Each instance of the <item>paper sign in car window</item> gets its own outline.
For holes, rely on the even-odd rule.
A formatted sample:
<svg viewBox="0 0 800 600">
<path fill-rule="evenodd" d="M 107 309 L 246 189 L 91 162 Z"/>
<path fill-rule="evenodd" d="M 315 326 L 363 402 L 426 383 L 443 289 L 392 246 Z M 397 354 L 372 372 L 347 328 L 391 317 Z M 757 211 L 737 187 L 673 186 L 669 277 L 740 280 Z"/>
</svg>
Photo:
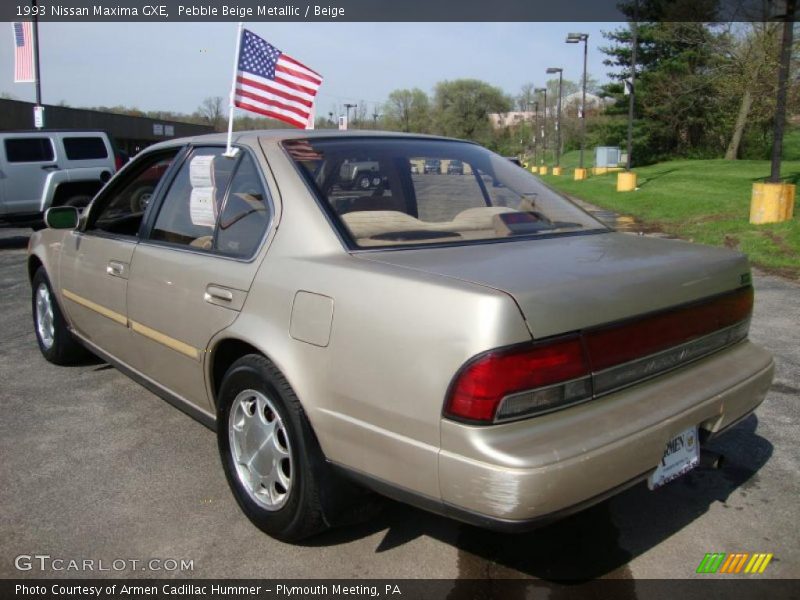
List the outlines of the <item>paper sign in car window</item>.
<svg viewBox="0 0 800 600">
<path fill-rule="evenodd" d="M 213 166 L 214 156 L 195 156 L 190 163 L 190 181 L 192 188 L 190 199 L 190 217 L 193 225 L 213 228 L 216 222 L 217 210 L 215 198 L 216 192 L 214 185 L 214 171 Z"/>
</svg>

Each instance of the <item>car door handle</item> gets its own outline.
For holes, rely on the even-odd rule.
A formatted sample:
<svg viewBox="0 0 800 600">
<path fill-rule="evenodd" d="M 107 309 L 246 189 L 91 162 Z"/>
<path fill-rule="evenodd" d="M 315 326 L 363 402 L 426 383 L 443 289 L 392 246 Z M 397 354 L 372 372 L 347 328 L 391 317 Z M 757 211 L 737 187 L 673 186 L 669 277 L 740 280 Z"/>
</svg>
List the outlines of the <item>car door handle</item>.
<svg viewBox="0 0 800 600">
<path fill-rule="evenodd" d="M 43 170 L 57 170 L 59 166 L 55 165 L 44 165 L 40 167 Z"/>
<path fill-rule="evenodd" d="M 107 265 L 106 270 L 107 274 L 118 277 L 123 277 L 125 273 L 125 264 L 121 262 L 117 261 L 109 261 Z"/>
<path fill-rule="evenodd" d="M 229 303 L 233 301 L 233 293 L 229 290 L 218 286 L 208 285 L 204 297 L 205 301 L 212 303 L 221 302 Z"/>
</svg>

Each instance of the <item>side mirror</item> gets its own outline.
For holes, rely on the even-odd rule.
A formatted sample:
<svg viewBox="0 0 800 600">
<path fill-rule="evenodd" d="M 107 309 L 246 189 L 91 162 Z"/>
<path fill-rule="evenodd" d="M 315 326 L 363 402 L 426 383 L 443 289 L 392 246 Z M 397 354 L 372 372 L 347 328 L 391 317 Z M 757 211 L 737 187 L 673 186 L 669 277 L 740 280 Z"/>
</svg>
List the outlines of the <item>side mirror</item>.
<svg viewBox="0 0 800 600">
<path fill-rule="evenodd" d="M 47 209 L 44 216 L 44 220 L 47 227 L 54 229 L 74 229 L 78 226 L 80 217 L 78 209 L 72 206 L 60 206 Z"/>
</svg>

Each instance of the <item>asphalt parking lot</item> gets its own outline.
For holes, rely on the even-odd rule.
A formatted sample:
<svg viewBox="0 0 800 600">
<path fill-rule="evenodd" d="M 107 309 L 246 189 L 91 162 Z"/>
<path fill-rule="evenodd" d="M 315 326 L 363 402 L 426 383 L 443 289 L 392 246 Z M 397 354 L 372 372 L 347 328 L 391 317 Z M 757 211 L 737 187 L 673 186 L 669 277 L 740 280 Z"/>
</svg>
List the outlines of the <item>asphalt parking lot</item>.
<svg viewBox="0 0 800 600">
<path fill-rule="evenodd" d="M 800 510 L 800 284 L 764 274 L 755 274 L 756 304 L 750 338 L 775 353 L 777 377 L 764 404 L 757 413 L 711 444 L 727 458 L 722 470 L 697 470 L 653 493 L 642 484 L 590 509 L 536 531 L 517 536 L 490 533 L 387 501 L 379 514 L 364 523 L 331 532 L 297 547 L 276 542 L 253 527 L 239 510 L 227 488 L 212 433 L 104 363 L 67 368 L 50 365 L 38 353 L 30 317 L 30 292 L 24 265 L 29 229 L 0 229 L 0 487 L 0 577 L 88 577 L 91 572 L 17 571 L 14 558 L 22 554 L 43 554 L 66 559 L 123 560 L 191 559 L 192 571 L 110 571 L 102 576 L 193 577 L 517 578 L 529 577 L 547 580 L 602 577 L 627 579 L 692 577 L 705 552 L 772 552 L 775 557 L 762 577 L 800 578 L 800 552 L 796 536 Z"/>
</svg>

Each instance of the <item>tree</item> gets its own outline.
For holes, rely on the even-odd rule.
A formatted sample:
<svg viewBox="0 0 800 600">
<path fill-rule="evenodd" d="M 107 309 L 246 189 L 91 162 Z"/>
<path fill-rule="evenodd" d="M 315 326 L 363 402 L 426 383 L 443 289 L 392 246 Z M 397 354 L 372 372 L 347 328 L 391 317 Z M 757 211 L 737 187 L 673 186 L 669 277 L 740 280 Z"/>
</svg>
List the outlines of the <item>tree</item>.
<svg viewBox="0 0 800 600">
<path fill-rule="evenodd" d="M 537 100 L 537 96 L 535 92 L 536 86 L 534 83 L 528 82 L 521 87 L 519 94 L 515 98 L 518 110 L 523 111 L 527 111 L 532 110 L 533 103 Z"/>
<path fill-rule="evenodd" d="M 387 128 L 407 132 L 425 133 L 429 131 L 430 111 L 430 101 L 425 92 L 417 88 L 411 89 L 401 89 L 395 90 L 389 94 L 388 99 L 383 108 L 385 124 Z"/>
<path fill-rule="evenodd" d="M 436 130 L 445 135 L 485 142 L 490 141 L 492 137 L 491 126 L 488 117 L 489 113 L 500 113 L 509 112 L 514 104 L 514 100 L 500 89 L 482 81 L 471 79 L 461 79 L 441 82 L 436 85 L 434 99 L 434 119 Z"/>
<path fill-rule="evenodd" d="M 198 108 L 197 113 L 206 124 L 210 125 L 217 131 L 221 131 L 224 124 L 225 116 L 223 97 L 217 96 L 213 97 L 206 97 Z"/>
<path fill-rule="evenodd" d="M 639 165 L 669 156 L 716 156 L 722 152 L 720 130 L 725 111 L 721 106 L 724 100 L 718 93 L 717 82 L 720 76 L 717 50 L 725 37 L 718 27 L 701 22 L 688 20 L 683 22 L 640 22 L 638 29 L 636 92 L 638 143 L 633 155 Z M 600 49 L 608 56 L 604 63 L 616 70 L 608 74 L 620 83 L 605 86 L 604 93 L 621 100 L 622 84 L 630 75 L 631 40 L 629 27 L 603 33 L 612 45 Z M 640 20 L 659 19 L 664 15 L 652 12 L 666 5 L 655 1 L 640 0 Z M 621 116 L 626 112 L 627 102 L 618 102 L 608 113 Z M 707 7 L 705 3 L 697 2 L 697 10 L 704 14 Z M 684 10 L 691 8 L 691 4 L 681 3 Z M 607 140 L 611 143 L 619 143 L 623 140 Z"/>
<path fill-rule="evenodd" d="M 740 97 L 739 105 L 731 131 L 725 154 L 725 160 L 735 160 L 738 156 L 744 133 L 751 115 L 755 111 L 757 117 L 761 108 L 767 105 L 767 116 L 772 113 L 779 48 L 779 24 L 772 22 L 755 22 L 744 25 L 744 30 L 733 34 L 727 47 L 728 51 L 725 57 L 726 75 L 720 85 L 721 92 L 731 97 Z"/>
</svg>

